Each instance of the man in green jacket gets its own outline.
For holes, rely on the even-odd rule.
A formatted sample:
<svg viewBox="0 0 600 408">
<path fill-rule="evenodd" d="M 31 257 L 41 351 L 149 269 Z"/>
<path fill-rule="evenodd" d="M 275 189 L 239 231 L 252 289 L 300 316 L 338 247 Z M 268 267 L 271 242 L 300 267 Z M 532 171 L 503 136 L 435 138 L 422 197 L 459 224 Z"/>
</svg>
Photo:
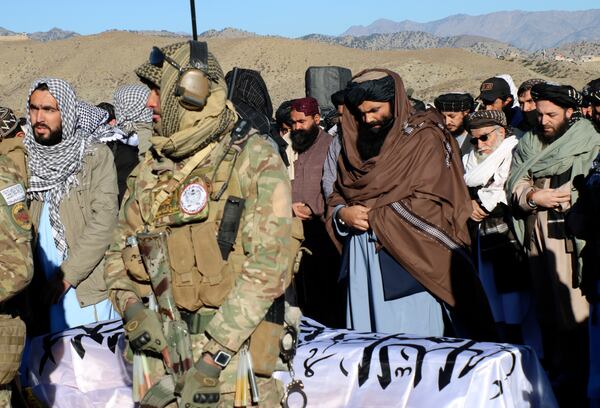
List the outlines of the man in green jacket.
<svg viewBox="0 0 600 408">
<path fill-rule="evenodd" d="M 112 155 L 108 147 L 102 144 L 102 139 L 112 132 L 105 122 L 108 116 L 105 111 L 77 99 L 72 87 L 63 80 L 51 78 L 35 80 L 29 93 L 27 108 L 28 122 L 30 126 L 24 141 L 28 155 L 30 210 L 34 227 L 34 243 L 36 254 L 36 274 L 41 285 L 33 298 L 45 300 L 38 307 L 47 308 L 50 302 L 50 327 L 44 326 L 43 319 L 35 325 L 40 332 L 54 331 L 102 320 L 113 318 L 115 313 L 107 299 L 107 292 L 103 277 L 103 259 L 117 221 L 117 179 Z"/>
<path fill-rule="evenodd" d="M 587 174 L 594 159 L 600 150 L 600 136 L 589 121 L 583 118 L 579 110 L 583 98 L 573 87 L 540 82 L 531 88 L 531 95 L 536 105 L 539 123 L 538 128 L 525 134 L 516 147 L 507 186 L 507 192 L 512 199 L 515 217 L 514 223 L 516 235 L 527 251 L 533 288 L 542 334 L 546 367 L 552 379 L 559 374 L 561 383 L 555 388 L 578 392 L 576 387 L 585 385 L 585 379 L 580 377 L 586 363 L 585 348 L 578 345 L 586 338 L 584 322 L 589 314 L 589 306 L 580 289 L 582 265 L 581 254 L 585 242 L 572 236 L 565 227 L 564 217 L 578 199 L 577 180 Z"/>
</svg>

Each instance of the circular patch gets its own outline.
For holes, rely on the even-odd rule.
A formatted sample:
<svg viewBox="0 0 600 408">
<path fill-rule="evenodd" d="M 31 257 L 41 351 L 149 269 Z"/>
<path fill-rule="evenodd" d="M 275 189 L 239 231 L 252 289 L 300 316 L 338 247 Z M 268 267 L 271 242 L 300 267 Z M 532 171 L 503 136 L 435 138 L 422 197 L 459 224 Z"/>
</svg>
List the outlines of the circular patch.
<svg viewBox="0 0 600 408">
<path fill-rule="evenodd" d="M 13 219 L 16 224 L 21 228 L 27 230 L 31 229 L 31 221 L 27 210 L 23 202 L 20 202 L 14 205 L 13 205 L 11 210 Z"/>
<path fill-rule="evenodd" d="M 180 195 L 179 206 L 182 212 L 188 215 L 194 215 L 199 213 L 206 207 L 208 199 L 208 195 L 204 185 L 197 183 L 193 183 L 185 186 Z"/>
</svg>

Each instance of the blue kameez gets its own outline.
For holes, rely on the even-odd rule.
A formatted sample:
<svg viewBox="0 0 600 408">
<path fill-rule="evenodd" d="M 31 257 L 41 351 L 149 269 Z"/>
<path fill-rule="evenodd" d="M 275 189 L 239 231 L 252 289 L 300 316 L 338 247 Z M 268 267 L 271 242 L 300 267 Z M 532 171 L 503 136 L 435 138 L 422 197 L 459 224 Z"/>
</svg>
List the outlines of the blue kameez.
<svg viewBox="0 0 600 408">
<path fill-rule="evenodd" d="M 119 317 L 108 299 L 103 300 L 97 304 L 81 307 L 76 295 L 76 289 L 71 286 L 57 304 L 50 306 L 50 331 L 53 333 L 82 325 L 101 321 L 114 319 Z M 37 239 L 36 256 L 36 260 L 43 271 L 48 281 L 57 273 L 63 261 L 60 256 L 56 248 L 50 223 L 49 214 L 48 203 L 45 202 L 42 209 L 39 226 L 39 233 Z"/>
<path fill-rule="evenodd" d="M 380 262 L 376 249 L 376 238 L 374 233 L 370 230 L 366 232 L 351 231 L 337 223 L 337 212 L 341 207 L 335 209 L 333 220 L 336 231 L 341 236 L 346 238 L 344 252 L 345 259 L 342 263 L 348 271 L 347 328 L 361 331 L 387 333 L 406 333 L 427 336 L 442 336 L 444 331 L 443 312 L 442 306 L 439 301 L 426 291 L 391 300 L 385 300 Z"/>
</svg>

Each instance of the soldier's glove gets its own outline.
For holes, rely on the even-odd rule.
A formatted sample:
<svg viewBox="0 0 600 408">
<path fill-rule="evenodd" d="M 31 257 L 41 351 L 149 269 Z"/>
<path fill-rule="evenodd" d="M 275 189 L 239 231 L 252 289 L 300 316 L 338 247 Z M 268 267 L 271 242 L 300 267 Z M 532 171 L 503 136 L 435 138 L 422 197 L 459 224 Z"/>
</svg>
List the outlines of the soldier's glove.
<svg viewBox="0 0 600 408">
<path fill-rule="evenodd" d="M 176 391 L 181 397 L 181 401 L 180 406 L 188 408 L 212 408 L 217 406 L 220 398 L 220 393 L 219 378 L 221 369 L 211 365 L 205 361 L 202 356 L 199 361 L 189 370 L 185 374 L 178 384 Z"/>
<path fill-rule="evenodd" d="M 142 303 L 138 302 L 131 305 L 127 308 L 124 315 L 125 329 L 132 350 L 137 351 L 149 351 L 159 353 L 167 347 L 167 342 L 162 329 L 162 325 L 159 315 L 155 312 L 145 307 Z"/>
</svg>

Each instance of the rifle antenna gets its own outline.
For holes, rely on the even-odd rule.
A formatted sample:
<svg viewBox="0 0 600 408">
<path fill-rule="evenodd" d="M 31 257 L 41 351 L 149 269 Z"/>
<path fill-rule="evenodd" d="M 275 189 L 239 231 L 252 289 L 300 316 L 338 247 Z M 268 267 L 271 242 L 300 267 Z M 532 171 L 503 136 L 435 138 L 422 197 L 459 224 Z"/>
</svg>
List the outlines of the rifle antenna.
<svg viewBox="0 0 600 408">
<path fill-rule="evenodd" d="M 197 38 L 196 20 L 195 1 L 196 0 L 190 0 L 191 15 L 192 27 L 192 36 L 194 41 L 197 41 L 198 37 Z"/>
</svg>

